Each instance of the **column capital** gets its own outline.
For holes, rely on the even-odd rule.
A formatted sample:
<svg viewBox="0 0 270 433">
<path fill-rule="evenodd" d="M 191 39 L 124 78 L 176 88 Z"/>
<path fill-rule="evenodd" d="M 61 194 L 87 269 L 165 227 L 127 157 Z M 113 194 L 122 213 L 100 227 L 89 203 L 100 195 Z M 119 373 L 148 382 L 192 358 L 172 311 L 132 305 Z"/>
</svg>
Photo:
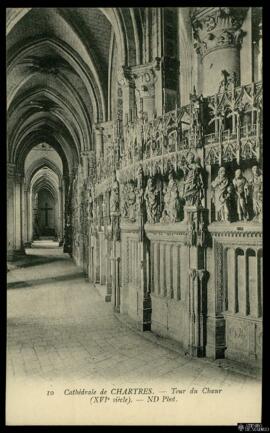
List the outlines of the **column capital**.
<svg viewBox="0 0 270 433">
<path fill-rule="evenodd" d="M 97 135 L 102 135 L 104 130 L 104 127 L 99 124 L 95 124 L 94 128 L 96 136 Z"/>
<path fill-rule="evenodd" d="M 160 63 L 161 59 L 156 57 L 155 61 L 147 64 L 137 65 L 132 68 L 131 74 L 135 84 L 135 90 L 139 93 L 141 97 L 153 96 L 155 92 L 155 84 L 158 78 L 156 71 L 160 71 Z"/>
<path fill-rule="evenodd" d="M 241 47 L 242 39 L 245 34 L 241 27 L 248 8 L 246 7 L 218 7 L 210 8 L 200 7 L 195 9 L 191 19 L 193 31 L 193 36 L 195 41 L 194 46 L 197 52 L 204 56 L 212 51 L 231 47 L 236 48 Z"/>
<path fill-rule="evenodd" d="M 20 182 L 24 182 L 24 173 L 15 170 L 15 175 L 16 181 L 22 183 Z"/>
<path fill-rule="evenodd" d="M 122 87 L 130 87 L 134 88 L 135 85 L 134 84 L 131 67 L 123 65 L 125 66 L 120 67 L 120 68 L 118 71 L 118 75 L 117 80 L 118 84 Z"/>
<path fill-rule="evenodd" d="M 12 163 L 8 163 L 6 164 L 7 168 L 7 176 L 10 177 L 16 176 L 15 175 L 16 165 Z"/>
</svg>

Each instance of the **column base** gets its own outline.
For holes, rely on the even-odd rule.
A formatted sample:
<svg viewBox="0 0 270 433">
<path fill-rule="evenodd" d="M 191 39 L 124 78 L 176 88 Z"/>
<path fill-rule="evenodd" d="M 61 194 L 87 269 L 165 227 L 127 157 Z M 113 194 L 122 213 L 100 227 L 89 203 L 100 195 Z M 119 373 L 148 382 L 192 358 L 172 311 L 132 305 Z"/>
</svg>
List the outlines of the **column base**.
<svg viewBox="0 0 270 433">
<path fill-rule="evenodd" d="M 189 346 L 188 351 L 191 356 L 196 357 L 205 357 L 205 347 L 201 346 Z"/>
<path fill-rule="evenodd" d="M 151 321 L 150 323 L 148 322 L 142 322 L 138 321 L 136 324 L 137 328 L 138 329 L 143 332 L 147 331 L 151 331 Z"/>
<path fill-rule="evenodd" d="M 64 243 L 63 247 L 63 251 L 64 253 L 68 253 L 68 254 L 72 255 L 72 247 L 68 245 L 65 245 Z"/>
<path fill-rule="evenodd" d="M 11 251 L 7 251 L 7 261 L 13 261 L 14 259 L 14 251 L 13 250 Z"/>
<path fill-rule="evenodd" d="M 150 295 L 147 294 L 142 303 L 142 310 L 140 315 L 140 319 L 141 320 L 137 321 L 137 327 L 142 331 L 150 331 L 151 329 L 151 320 L 152 312 L 151 299 Z"/>
<path fill-rule="evenodd" d="M 225 351 L 226 347 L 225 342 L 225 319 L 222 317 L 207 317 L 207 339 L 206 352 L 206 356 L 211 359 L 221 359 L 225 357 Z"/>
<path fill-rule="evenodd" d="M 226 358 L 225 357 L 225 347 L 220 347 L 208 345 L 206 347 L 206 357 L 213 360 L 220 359 Z"/>
<path fill-rule="evenodd" d="M 20 258 L 25 256 L 26 254 L 25 250 L 26 249 L 22 248 L 18 250 L 7 251 L 7 261 L 11 261 L 18 260 Z"/>
</svg>

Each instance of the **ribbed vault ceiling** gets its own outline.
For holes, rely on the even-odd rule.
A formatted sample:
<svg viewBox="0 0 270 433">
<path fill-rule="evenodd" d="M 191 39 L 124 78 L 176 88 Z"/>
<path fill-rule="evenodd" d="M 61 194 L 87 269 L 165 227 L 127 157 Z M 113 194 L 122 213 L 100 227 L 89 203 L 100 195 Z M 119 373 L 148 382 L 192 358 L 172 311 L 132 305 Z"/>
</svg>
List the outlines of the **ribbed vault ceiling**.
<svg viewBox="0 0 270 433">
<path fill-rule="evenodd" d="M 51 145 L 59 154 L 62 160 L 64 174 L 73 172 L 78 165 L 81 153 L 93 148 L 92 137 L 93 124 L 108 120 L 108 85 L 111 65 L 112 41 L 114 40 L 117 47 L 119 66 L 140 64 L 142 52 L 142 14 L 140 8 L 46 8 L 7 8 L 7 99 L 8 121 L 7 129 L 8 149 L 8 161 L 17 165 L 17 170 L 23 172 L 25 158 L 34 146 L 43 141 Z"/>
<path fill-rule="evenodd" d="M 7 95 L 9 160 L 20 165 L 32 147 L 44 139 L 67 157 L 70 172 L 78 164 L 80 152 L 92 147 L 92 124 L 106 118 L 106 105 L 108 82 L 108 68 L 111 33 L 111 24 L 102 12 L 94 8 L 64 8 L 33 8 L 12 26 L 8 25 L 9 33 L 7 37 Z M 12 10 L 7 13 L 7 23 L 12 18 Z"/>
</svg>

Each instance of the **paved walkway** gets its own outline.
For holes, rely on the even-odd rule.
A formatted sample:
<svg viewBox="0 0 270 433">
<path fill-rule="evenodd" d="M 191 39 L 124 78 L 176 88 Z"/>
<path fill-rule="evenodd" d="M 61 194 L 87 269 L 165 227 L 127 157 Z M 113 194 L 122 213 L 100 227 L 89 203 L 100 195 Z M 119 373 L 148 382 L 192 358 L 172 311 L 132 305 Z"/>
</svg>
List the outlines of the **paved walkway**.
<svg viewBox="0 0 270 433">
<path fill-rule="evenodd" d="M 74 380 L 104 380 L 130 382 L 164 380 L 188 386 L 200 384 L 209 386 L 216 383 L 220 386 L 235 386 L 244 387 L 247 383 L 256 384 L 255 380 L 198 359 L 190 359 L 148 340 L 119 321 L 113 314 L 111 305 L 104 302 L 95 288 L 91 287 L 67 254 L 63 254 L 61 248 L 43 249 L 41 244 L 39 248 L 26 250 L 29 255 L 21 262 L 21 267 L 11 269 L 8 273 L 8 292 L 7 375 L 9 379 L 16 378 L 53 380 L 57 379 Z"/>
</svg>

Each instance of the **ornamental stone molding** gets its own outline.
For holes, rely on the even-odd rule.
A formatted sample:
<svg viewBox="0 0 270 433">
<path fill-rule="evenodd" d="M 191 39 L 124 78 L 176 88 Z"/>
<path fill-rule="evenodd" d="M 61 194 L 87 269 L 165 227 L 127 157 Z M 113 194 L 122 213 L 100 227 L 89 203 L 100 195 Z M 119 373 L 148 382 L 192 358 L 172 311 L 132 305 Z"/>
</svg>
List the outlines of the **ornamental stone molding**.
<svg viewBox="0 0 270 433">
<path fill-rule="evenodd" d="M 16 175 L 15 174 L 16 165 L 11 163 L 7 163 L 7 175 L 8 177 L 12 177 Z"/>
<path fill-rule="evenodd" d="M 195 246 L 198 247 L 203 247 L 203 248 L 207 246 L 208 235 L 207 231 L 208 217 L 208 209 L 202 208 L 198 208 L 191 206 L 185 206 L 186 221 L 187 223 L 186 236 L 185 245 L 191 247 Z"/>
<path fill-rule="evenodd" d="M 143 98 L 146 97 L 153 97 L 155 93 L 155 84 L 158 78 L 156 72 L 159 68 L 158 69 L 155 62 L 150 64 L 136 66 L 132 68 L 132 76 L 134 80 L 135 85 L 135 89 L 138 93 L 138 96 Z"/>
<path fill-rule="evenodd" d="M 191 18 L 193 31 L 193 36 L 195 41 L 194 46 L 197 52 L 203 56 L 207 55 L 210 51 L 226 48 L 228 47 L 237 48 L 241 47 L 242 41 L 245 34 L 241 27 L 248 8 L 244 7 L 219 7 L 217 8 L 203 8 L 196 11 Z"/>
<path fill-rule="evenodd" d="M 135 86 L 134 83 L 131 68 L 127 66 L 123 66 L 119 68 L 117 76 L 117 81 L 119 86 L 124 87 L 133 87 Z"/>
</svg>

